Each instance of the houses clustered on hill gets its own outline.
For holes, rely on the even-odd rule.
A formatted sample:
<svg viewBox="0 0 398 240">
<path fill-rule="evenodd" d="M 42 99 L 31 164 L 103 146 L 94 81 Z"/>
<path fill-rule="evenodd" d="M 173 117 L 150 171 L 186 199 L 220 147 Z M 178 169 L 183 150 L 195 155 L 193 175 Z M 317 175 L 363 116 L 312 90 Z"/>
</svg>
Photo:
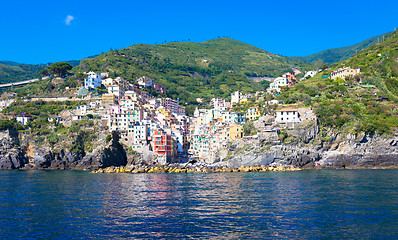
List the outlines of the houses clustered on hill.
<svg viewBox="0 0 398 240">
<path fill-rule="evenodd" d="M 237 139 L 248 140 L 255 139 L 259 137 L 268 138 L 278 141 L 277 133 L 280 129 L 305 122 L 317 120 L 311 108 L 285 108 L 275 111 L 275 115 L 267 114 L 262 114 L 260 110 L 268 105 L 277 105 L 279 102 L 275 100 L 265 102 L 262 96 L 265 92 L 258 92 L 255 94 L 243 94 L 238 91 L 231 94 L 231 101 L 213 97 L 210 101 L 212 109 L 196 109 L 193 118 L 191 118 L 191 125 L 188 139 L 190 144 L 189 153 L 201 159 L 211 162 L 214 160 L 214 154 L 221 149 L 226 149 L 231 142 Z M 232 107 L 235 106 L 246 105 L 247 102 L 256 103 L 264 102 L 263 106 L 248 107 L 246 111 L 234 111 Z M 255 129 L 256 135 L 249 133 L 245 137 L 245 126 L 247 127 L 251 124 Z"/>
<path fill-rule="evenodd" d="M 158 155 L 159 164 L 173 161 L 178 156 L 182 156 L 187 153 L 188 147 L 187 136 L 189 129 L 189 119 L 185 114 L 185 107 L 179 105 L 179 102 L 169 98 L 156 98 L 147 92 L 146 89 L 151 88 L 158 90 L 161 93 L 166 94 L 167 92 L 165 88 L 158 84 L 152 79 L 145 76 L 136 79 L 137 85 L 132 84 L 120 77 L 114 79 L 109 78 L 108 74 L 89 72 L 84 84 L 84 89 L 79 89 L 79 94 L 84 95 L 90 90 L 98 87 L 102 85 L 107 88 L 107 93 L 102 94 L 100 99 L 83 106 L 79 106 L 73 113 L 76 120 L 88 114 L 97 115 L 102 119 L 103 124 L 107 126 L 110 132 L 116 131 L 120 133 L 120 142 L 135 151 L 140 153 L 151 151 Z"/>
<path fill-rule="evenodd" d="M 278 133 L 280 129 L 297 127 L 310 122 L 316 123 L 316 117 L 311 108 L 284 105 L 280 106 L 271 114 L 264 114 L 261 110 L 268 106 L 279 104 L 278 100 L 264 101 L 264 92 L 258 92 L 254 94 L 244 94 L 238 91 L 231 93 L 231 99 L 214 98 L 210 99 L 210 109 L 196 109 L 193 117 L 186 117 L 185 108 L 179 105 L 177 101 L 167 98 L 156 98 L 119 77 L 115 79 L 111 79 L 103 75 L 101 83 L 108 88 L 108 93 L 102 95 L 101 104 L 107 112 L 102 117 L 108 126 L 110 132 L 118 130 L 121 134 L 121 142 L 139 152 L 152 151 L 159 156 L 164 156 L 164 162 L 173 161 L 174 157 L 188 154 L 194 157 L 213 162 L 214 155 L 217 151 L 228 148 L 229 144 L 237 139 L 247 140 L 260 137 L 278 141 Z M 297 83 L 296 75 L 302 72 L 294 68 L 294 71 L 286 73 L 274 80 L 267 91 L 269 93 L 279 93 L 282 87 L 290 87 Z M 160 92 L 166 94 L 166 89 L 156 83 L 153 79 L 144 76 L 135 80 L 139 86 L 156 89 Z M 359 69 L 343 68 L 335 71 L 329 76 L 333 79 L 339 77 L 354 76 L 359 73 Z M 307 71 L 301 80 L 315 75 L 319 71 Z M 244 110 L 234 110 L 234 107 L 244 106 L 249 102 L 254 104 Z M 244 128 L 250 125 L 254 126 L 255 134 Z M 94 82 L 88 79 L 88 83 Z M 265 104 L 261 107 L 260 102 Z"/>
<path fill-rule="evenodd" d="M 73 113 L 72 120 L 78 120 L 89 114 L 98 115 L 111 132 L 118 131 L 121 137 L 120 141 L 126 146 L 137 152 L 146 152 L 151 151 L 157 155 L 162 162 L 172 162 L 178 157 L 190 155 L 199 158 L 212 160 L 212 156 L 216 151 L 227 147 L 229 143 L 237 139 L 244 139 L 244 124 L 249 123 L 255 127 L 257 135 L 249 137 L 265 136 L 276 134 L 281 125 L 287 125 L 291 123 L 298 123 L 308 120 L 314 120 L 315 116 L 310 109 L 301 110 L 296 108 L 277 110 L 274 115 L 262 114 L 260 105 L 249 107 L 243 111 L 234 111 L 232 107 L 265 100 L 261 97 L 265 92 L 258 92 L 254 94 L 244 94 L 238 91 L 231 94 L 231 99 L 211 98 L 210 103 L 211 109 L 196 109 L 192 118 L 186 116 L 184 107 L 179 105 L 178 101 L 168 98 L 156 98 L 147 92 L 146 88 L 156 89 L 160 92 L 166 94 L 167 90 L 150 78 L 144 76 L 136 79 L 137 85 L 132 84 L 120 77 L 113 79 L 106 74 L 97 74 L 90 71 L 84 85 L 85 90 L 80 90 L 79 95 L 102 84 L 108 91 L 98 99 L 85 106 L 79 106 Z M 295 81 L 294 73 L 284 75 L 292 85 Z M 264 104 L 270 105 L 279 104 L 275 99 Z"/>
<path fill-rule="evenodd" d="M 71 111 L 65 110 L 58 115 L 48 119 L 50 121 L 61 121 L 67 125 L 85 118 L 90 115 L 102 120 L 103 125 L 108 127 L 110 133 L 116 131 L 120 133 L 120 142 L 132 150 L 142 153 L 147 152 L 152 152 L 158 156 L 158 163 L 172 162 L 176 159 L 185 159 L 189 155 L 202 159 L 212 161 L 215 152 L 228 148 L 229 144 L 237 139 L 247 140 L 260 137 L 272 139 L 278 141 L 278 131 L 283 128 L 293 128 L 309 121 L 316 121 L 316 117 L 311 108 L 300 108 L 296 106 L 283 106 L 275 107 L 280 103 L 276 100 L 264 101 L 265 92 L 258 92 L 254 94 L 244 94 L 238 91 L 231 93 L 231 99 L 210 98 L 210 109 L 196 109 L 193 117 L 186 116 L 184 107 L 179 105 L 179 102 L 169 98 L 157 98 L 148 93 L 149 88 L 155 89 L 166 96 L 167 90 L 151 78 L 143 76 L 136 79 L 136 84 L 132 84 L 120 77 L 113 79 L 106 73 L 100 73 L 89 72 L 83 87 L 79 90 L 78 95 L 84 96 L 94 89 L 105 88 L 108 92 L 96 95 L 92 93 L 89 104 L 80 106 Z M 289 87 L 297 83 L 296 76 L 300 72 L 296 70 L 275 79 L 267 90 L 268 93 L 279 93 L 282 87 Z M 329 76 L 332 78 L 358 75 L 360 69 L 343 68 L 335 71 Z M 25 116 L 18 116 L 17 121 L 25 124 L 30 120 Z M 274 105 L 272 114 L 264 113 L 264 108 Z M 303 78 L 314 76 L 318 71 L 308 71 Z M 0 106 L 4 107 L 12 102 L 1 102 Z M 249 126 L 253 127 L 255 131 L 244 129 Z"/>
</svg>

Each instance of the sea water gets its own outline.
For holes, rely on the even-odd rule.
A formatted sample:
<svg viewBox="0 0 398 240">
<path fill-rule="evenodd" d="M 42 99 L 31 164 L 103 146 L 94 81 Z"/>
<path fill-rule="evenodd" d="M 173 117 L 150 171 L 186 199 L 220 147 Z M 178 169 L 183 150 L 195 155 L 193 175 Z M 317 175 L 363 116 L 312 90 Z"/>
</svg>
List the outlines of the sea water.
<svg viewBox="0 0 398 240">
<path fill-rule="evenodd" d="M 102 174 L 74 171 L 6 171 L 0 171 L 0 239 L 119 239 L 123 238 L 178 239 L 184 238 L 221 239 L 317 239 L 321 238 L 348 239 L 398 239 L 398 170 L 320 170 L 289 172 L 222 173 L 202 174 L 128 174 L 124 173 Z"/>
</svg>

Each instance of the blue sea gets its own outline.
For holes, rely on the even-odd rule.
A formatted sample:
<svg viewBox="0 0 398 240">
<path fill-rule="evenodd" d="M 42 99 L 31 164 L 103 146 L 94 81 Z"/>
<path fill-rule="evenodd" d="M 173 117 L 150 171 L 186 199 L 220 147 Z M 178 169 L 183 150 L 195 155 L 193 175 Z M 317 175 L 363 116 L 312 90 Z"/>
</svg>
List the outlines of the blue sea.
<svg viewBox="0 0 398 240">
<path fill-rule="evenodd" d="M 95 174 L 87 172 L 71 171 L 5 171 L 0 171 L 0 239 L 189 239 L 377 239 L 398 239 L 398 170 L 320 170 L 289 172 L 222 173 L 204 174 Z"/>
</svg>

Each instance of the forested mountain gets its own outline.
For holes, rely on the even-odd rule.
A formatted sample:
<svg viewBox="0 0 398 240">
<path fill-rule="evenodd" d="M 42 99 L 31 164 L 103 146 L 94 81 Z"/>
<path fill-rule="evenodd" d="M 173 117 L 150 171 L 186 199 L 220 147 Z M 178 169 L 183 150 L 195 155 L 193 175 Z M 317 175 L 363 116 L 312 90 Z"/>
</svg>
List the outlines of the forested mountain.
<svg viewBox="0 0 398 240">
<path fill-rule="evenodd" d="M 44 69 L 48 66 L 52 64 L 51 63 L 45 64 L 23 64 L 10 61 L 0 61 L 0 84 L 22 81 L 32 79 L 39 77 L 39 72 Z M 80 60 L 72 60 L 66 62 L 70 63 L 72 66 L 76 66 L 80 64 Z"/>
<path fill-rule="evenodd" d="M 120 76 L 132 81 L 141 76 L 147 76 L 152 78 L 159 84 L 167 88 L 168 95 L 173 98 L 178 98 L 189 103 L 194 103 L 197 97 L 221 97 L 228 98 L 233 91 L 253 92 L 263 90 L 268 86 L 268 82 L 256 83 L 249 79 L 249 77 L 277 77 L 288 71 L 292 71 L 292 67 L 304 70 L 312 69 L 311 65 L 301 60 L 276 55 L 242 42 L 227 38 L 221 38 L 200 43 L 186 42 L 176 42 L 156 45 L 138 44 L 123 49 L 110 51 L 91 59 L 84 59 L 79 66 L 74 68 L 74 72 L 92 71 L 99 72 L 109 72 L 111 77 Z"/>
<path fill-rule="evenodd" d="M 3 62 L 7 64 L 5 64 L 4 65 L 2 61 L 0 64 L 0 84 L 22 81 L 30 79 L 36 78 L 39 76 L 39 72 L 44 69 L 45 69 L 47 65 L 45 64 L 32 65 L 30 64 L 20 64 L 12 62 Z"/>
<path fill-rule="evenodd" d="M 389 35 L 389 33 L 385 34 L 373 37 L 364 41 L 351 46 L 350 46 L 339 48 L 328 49 L 311 55 L 298 57 L 298 58 L 310 63 L 314 63 L 319 60 L 321 60 L 325 63 L 328 64 L 332 64 L 341 61 L 346 60 L 362 49 L 365 49 L 381 41 Z"/>
</svg>

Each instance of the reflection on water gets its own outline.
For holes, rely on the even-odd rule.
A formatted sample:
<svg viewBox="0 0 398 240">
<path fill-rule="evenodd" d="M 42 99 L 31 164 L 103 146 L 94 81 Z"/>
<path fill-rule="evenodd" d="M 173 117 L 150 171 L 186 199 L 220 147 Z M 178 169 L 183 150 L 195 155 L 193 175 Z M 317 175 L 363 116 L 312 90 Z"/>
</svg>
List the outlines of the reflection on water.
<svg viewBox="0 0 398 240">
<path fill-rule="evenodd" d="M 70 171 L 0 171 L 0 238 L 50 238 L 54 239 L 77 238 L 254 238 L 260 239 L 269 238 L 379 238 L 398 237 L 396 222 L 398 215 L 398 170 L 363 170 L 321 171 L 246 173 L 194 174 L 96 174 Z"/>
</svg>

